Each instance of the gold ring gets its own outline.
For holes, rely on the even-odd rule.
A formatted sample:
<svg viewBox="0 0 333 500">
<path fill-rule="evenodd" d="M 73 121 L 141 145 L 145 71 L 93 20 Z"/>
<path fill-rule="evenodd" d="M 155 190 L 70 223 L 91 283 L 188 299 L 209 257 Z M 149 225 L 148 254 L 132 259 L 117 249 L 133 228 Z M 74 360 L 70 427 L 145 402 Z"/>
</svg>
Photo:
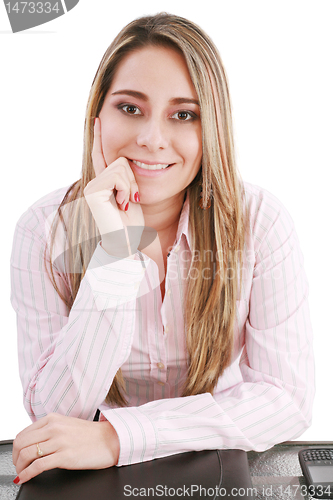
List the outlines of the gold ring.
<svg viewBox="0 0 333 500">
<path fill-rule="evenodd" d="M 37 449 L 37 453 L 39 457 L 42 457 L 43 455 L 43 453 L 41 449 L 40 448 L 38 443 L 36 443 Z"/>
</svg>

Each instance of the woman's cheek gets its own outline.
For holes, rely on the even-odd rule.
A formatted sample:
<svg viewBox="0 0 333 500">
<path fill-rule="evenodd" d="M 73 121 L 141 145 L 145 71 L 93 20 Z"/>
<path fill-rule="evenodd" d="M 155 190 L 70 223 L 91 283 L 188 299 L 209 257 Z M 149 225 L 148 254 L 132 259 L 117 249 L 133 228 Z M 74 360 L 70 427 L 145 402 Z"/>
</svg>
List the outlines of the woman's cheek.
<svg viewBox="0 0 333 500">
<path fill-rule="evenodd" d="M 197 164 L 201 164 L 202 152 L 202 144 L 201 129 L 199 130 L 195 129 L 182 134 L 178 136 L 179 151 L 182 151 L 182 156 L 187 159 L 188 163 L 192 163 L 195 167 Z"/>
</svg>

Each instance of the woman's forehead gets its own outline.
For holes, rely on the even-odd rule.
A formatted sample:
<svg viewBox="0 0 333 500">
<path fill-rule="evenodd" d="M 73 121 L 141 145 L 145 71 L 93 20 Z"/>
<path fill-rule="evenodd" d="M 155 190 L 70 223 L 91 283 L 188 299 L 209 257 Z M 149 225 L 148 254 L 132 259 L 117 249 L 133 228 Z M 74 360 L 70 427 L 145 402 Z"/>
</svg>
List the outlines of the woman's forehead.
<svg viewBox="0 0 333 500">
<path fill-rule="evenodd" d="M 135 89 L 144 93 L 148 92 L 157 91 L 156 84 L 160 90 L 173 97 L 185 97 L 197 99 L 197 97 L 187 66 L 185 59 L 182 54 L 170 47 L 153 46 L 149 46 L 134 51 L 125 56 L 118 67 L 108 93 L 130 88 Z"/>
</svg>

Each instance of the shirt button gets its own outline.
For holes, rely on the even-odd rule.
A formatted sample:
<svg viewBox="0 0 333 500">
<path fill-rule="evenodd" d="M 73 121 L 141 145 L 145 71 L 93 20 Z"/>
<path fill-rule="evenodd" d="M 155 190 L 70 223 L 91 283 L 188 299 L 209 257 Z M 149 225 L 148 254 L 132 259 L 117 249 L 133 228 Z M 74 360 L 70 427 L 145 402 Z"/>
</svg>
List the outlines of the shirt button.
<svg viewBox="0 0 333 500">
<path fill-rule="evenodd" d="M 135 289 L 138 289 L 140 285 L 140 282 L 136 282 L 135 285 Z"/>
<path fill-rule="evenodd" d="M 179 244 L 176 248 L 175 246 L 175 252 L 178 252 L 180 250 L 180 246 Z"/>
<path fill-rule="evenodd" d="M 156 382 L 159 384 L 157 385 L 164 386 L 165 384 L 165 383 L 161 381 Z"/>
<path fill-rule="evenodd" d="M 167 295 L 170 296 L 171 292 L 171 289 L 168 289 L 167 291 Z"/>
<path fill-rule="evenodd" d="M 169 330 L 169 328 L 167 324 L 164 328 L 164 332 L 167 333 Z"/>
<path fill-rule="evenodd" d="M 164 364 L 161 362 L 160 361 L 157 365 L 157 366 L 159 369 L 163 369 L 164 368 Z"/>
</svg>

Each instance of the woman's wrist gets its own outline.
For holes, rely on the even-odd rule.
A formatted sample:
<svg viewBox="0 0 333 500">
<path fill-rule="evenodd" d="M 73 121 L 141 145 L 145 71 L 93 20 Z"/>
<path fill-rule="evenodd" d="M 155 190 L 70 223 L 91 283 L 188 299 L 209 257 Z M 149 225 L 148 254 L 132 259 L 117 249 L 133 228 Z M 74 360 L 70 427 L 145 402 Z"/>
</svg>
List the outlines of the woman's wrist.
<svg viewBox="0 0 333 500">
<path fill-rule="evenodd" d="M 101 430 L 101 437 L 103 441 L 109 449 L 113 459 L 113 465 L 117 465 L 119 459 L 120 449 L 120 444 L 118 435 L 116 431 L 110 422 L 106 420 L 102 422 L 97 422 Z"/>
</svg>

